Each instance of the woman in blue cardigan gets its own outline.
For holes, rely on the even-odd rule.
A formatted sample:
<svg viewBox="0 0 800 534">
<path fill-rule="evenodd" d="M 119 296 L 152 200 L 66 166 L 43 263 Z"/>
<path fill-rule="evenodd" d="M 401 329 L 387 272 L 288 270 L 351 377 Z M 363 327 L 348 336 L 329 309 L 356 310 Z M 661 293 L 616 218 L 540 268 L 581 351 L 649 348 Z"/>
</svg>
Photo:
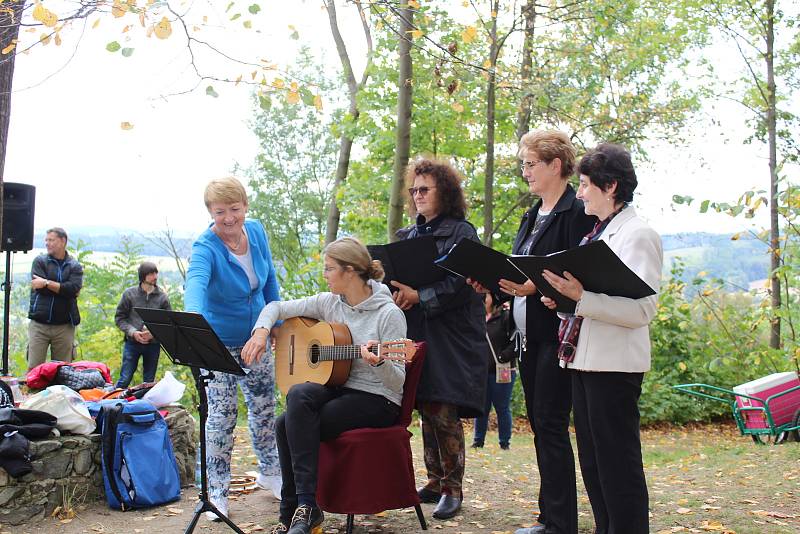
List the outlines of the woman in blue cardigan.
<svg viewBox="0 0 800 534">
<path fill-rule="evenodd" d="M 237 413 L 237 385 L 241 387 L 248 409 L 249 430 L 259 466 L 258 485 L 271 491 L 276 498 L 280 498 L 281 479 L 275 437 L 274 359 L 270 357 L 260 359 L 248 366 L 242 360 L 240 354 L 263 307 L 270 302 L 279 300 L 278 284 L 265 230 L 259 222 L 246 219 L 248 200 L 243 186 L 236 178 L 212 180 L 206 187 L 204 200 L 213 222 L 193 244 L 185 291 L 185 310 L 202 314 L 240 365 L 250 368 L 250 373 L 243 377 L 217 372 L 208 385 L 209 416 L 206 424 L 207 440 L 207 458 L 210 500 L 223 514 L 228 515 L 228 489 L 230 481 L 230 464 Z M 209 519 L 218 519 L 214 512 L 205 512 Z"/>
</svg>

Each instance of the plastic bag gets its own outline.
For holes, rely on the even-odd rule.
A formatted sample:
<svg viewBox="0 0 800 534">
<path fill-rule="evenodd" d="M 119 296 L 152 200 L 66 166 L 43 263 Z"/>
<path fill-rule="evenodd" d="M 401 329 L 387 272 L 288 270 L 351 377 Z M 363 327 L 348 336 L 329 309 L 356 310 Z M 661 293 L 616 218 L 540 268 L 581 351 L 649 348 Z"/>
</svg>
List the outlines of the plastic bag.
<svg viewBox="0 0 800 534">
<path fill-rule="evenodd" d="M 63 385 L 54 385 L 28 398 L 22 403 L 21 408 L 44 411 L 51 414 L 57 418 L 56 426 L 59 430 L 84 435 L 92 434 L 96 427 L 95 421 L 90 415 L 82 397 L 75 391 Z"/>
<path fill-rule="evenodd" d="M 143 399 L 148 401 L 158 408 L 177 402 L 183 395 L 186 386 L 175 378 L 170 371 L 167 371 L 162 379 L 151 389 L 144 395 Z"/>
</svg>

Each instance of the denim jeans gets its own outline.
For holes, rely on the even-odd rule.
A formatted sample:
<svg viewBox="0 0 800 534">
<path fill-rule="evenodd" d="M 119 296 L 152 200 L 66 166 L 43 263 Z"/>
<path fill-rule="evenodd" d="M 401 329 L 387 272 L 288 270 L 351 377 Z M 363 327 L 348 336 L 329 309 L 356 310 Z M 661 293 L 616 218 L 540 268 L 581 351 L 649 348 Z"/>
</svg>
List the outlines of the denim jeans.
<svg viewBox="0 0 800 534">
<path fill-rule="evenodd" d="M 143 361 L 143 382 L 153 382 L 155 378 L 161 346 L 157 343 L 142 344 L 132 340 L 126 340 L 123 347 L 122 362 L 119 379 L 116 384 L 116 388 L 127 388 L 129 385 L 138 366 L 140 356 Z"/>
<path fill-rule="evenodd" d="M 489 413 L 493 404 L 497 417 L 499 445 L 508 445 L 510 441 L 512 430 L 512 417 L 510 407 L 510 403 L 512 395 L 513 387 L 516 377 L 516 371 L 512 370 L 510 383 L 503 383 L 497 384 L 495 373 L 493 370 L 488 373 L 486 402 L 485 411 L 486 415 L 475 419 L 475 425 L 473 441 L 476 443 L 483 444 L 487 430 Z"/>
</svg>

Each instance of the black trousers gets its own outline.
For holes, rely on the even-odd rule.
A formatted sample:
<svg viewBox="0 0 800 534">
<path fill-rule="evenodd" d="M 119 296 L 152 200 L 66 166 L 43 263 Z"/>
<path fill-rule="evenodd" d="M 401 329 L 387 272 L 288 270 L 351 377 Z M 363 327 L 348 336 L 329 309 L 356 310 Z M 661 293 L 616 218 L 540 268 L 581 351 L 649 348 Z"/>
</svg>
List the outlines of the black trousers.
<svg viewBox="0 0 800 534">
<path fill-rule="evenodd" d="M 519 372 L 525 395 L 527 415 L 533 432 L 540 480 L 539 496 L 540 522 L 545 525 L 547 533 L 576 534 L 578 529 L 575 463 L 572 447 L 569 437 L 569 426 L 572 397 L 571 390 L 571 378 L 569 372 L 559 367 L 557 355 L 558 341 L 538 343 L 528 339 L 527 348 L 520 361 Z"/>
<path fill-rule="evenodd" d="M 645 534 L 649 533 L 648 492 L 643 467 L 640 438 L 638 401 L 644 373 L 600 372 L 572 371 L 574 414 L 579 459 L 584 483 L 591 503 L 596 525 L 595 534 Z"/>
<path fill-rule="evenodd" d="M 368 427 L 379 428 L 391 426 L 397 419 L 400 407 L 380 395 L 346 388 L 332 388 L 309 382 L 293 386 L 286 396 L 286 411 L 276 420 L 276 437 L 282 476 L 280 519 L 288 524 L 297 506 L 297 495 L 303 493 L 316 494 L 320 442 L 332 439 L 348 430 Z"/>
</svg>

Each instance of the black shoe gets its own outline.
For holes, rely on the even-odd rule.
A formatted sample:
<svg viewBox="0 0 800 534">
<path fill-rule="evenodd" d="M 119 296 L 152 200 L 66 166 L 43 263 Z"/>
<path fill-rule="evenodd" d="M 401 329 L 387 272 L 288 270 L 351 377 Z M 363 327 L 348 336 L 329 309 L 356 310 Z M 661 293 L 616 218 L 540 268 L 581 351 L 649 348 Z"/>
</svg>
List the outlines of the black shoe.
<svg viewBox="0 0 800 534">
<path fill-rule="evenodd" d="M 438 503 L 442 495 L 438 492 L 436 492 L 425 487 L 420 487 L 417 491 L 419 498 L 422 503 Z"/>
<path fill-rule="evenodd" d="M 462 499 L 449 495 L 443 494 L 433 512 L 433 517 L 437 519 L 449 519 L 455 516 L 461 510 Z"/>
<path fill-rule="evenodd" d="M 501 443 L 500 446 L 501 449 L 504 450 L 509 450 L 510 448 L 510 444 L 508 443 Z"/>
<path fill-rule="evenodd" d="M 312 530 L 323 522 L 324 515 L 321 509 L 317 507 L 313 507 L 304 504 L 299 506 L 295 511 L 287 534 L 310 534 Z"/>
<path fill-rule="evenodd" d="M 471 448 L 482 448 L 484 447 L 484 443 L 479 441 L 474 441 L 471 446 Z"/>
</svg>

